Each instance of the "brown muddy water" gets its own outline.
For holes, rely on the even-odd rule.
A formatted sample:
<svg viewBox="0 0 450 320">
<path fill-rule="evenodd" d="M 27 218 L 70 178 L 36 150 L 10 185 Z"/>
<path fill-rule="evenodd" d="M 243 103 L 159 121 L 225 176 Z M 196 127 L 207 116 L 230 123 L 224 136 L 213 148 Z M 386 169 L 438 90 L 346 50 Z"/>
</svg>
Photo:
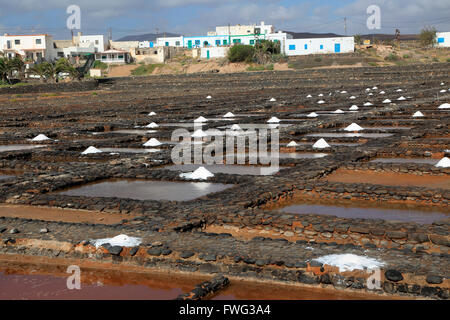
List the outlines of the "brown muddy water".
<svg viewBox="0 0 450 320">
<path fill-rule="evenodd" d="M 343 203 L 336 205 L 328 203 L 319 204 L 315 203 L 302 203 L 286 206 L 278 210 L 283 212 L 302 215 L 301 214 L 331 215 L 343 218 L 380 219 L 390 221 L 394 221 L 415 222 L 421 224 L 429 224 L 443 219 L 450 218 L 450 213 L 444 209 L 435 208 L 400 205 L 385 205 L 374 203 L 353 202 L 348 204 Z"/>
<path fill-rule="evenodd" d="M 219 192 L 234 186 L 229 184 L 225 184 L 202 182 L 179 182 L 157 181 L 146 180 L 124 179 L 111 179 L 87 184 L 60 191 L 55 193 L 64 195 L 75 196 L 98 197 L 112 197 L 125 198 L 139 200 L 158 200 L 181 201 L 189 201 L 215 192 Z"/>
<path fill-rule="evenodd" d="M 17 144 L 13 144 L 11 145 L 1 145 L 0 148 L 0 152 L 16 151 L 21 150 L 26 150 L 38 148 L 43 147 L 45 147 L 45 145 L 33 145 Z"/>
<path fill-rule="evenodd" d="M 44 261 L 40 258 L 24 259 L 20 256 L 6 257 L 0 255 L 0 300 L 23 300 L 27 299 L 44 300 L 69 300 L 86 299 L 109 300 L 171 300 L 183 293 L 189 292 L 198 284 L 212 277 L 168 273 L 152 273 L 148 270 L 124 266 L 104 266 L 100 267 L 94 264 L 86 266 L 86 262 L 80 265 L 81 289 L 67 289 L 67 279 L 72 274 L 67 273 L 68 262 L 64 265 L 51 261 Z M 253 282 L 231 279 L 231 284 L 211 298 L 215 300 L 238 300 L 243 299 L 266 300 L 345 300 L 362 299 L 366 300 L 377 299 L 392 299 L 392 297 L 372 294 L 363 294 L 359 292 L 343 291 L 331 289 L 313 288 L 288 285 Z M 77 261 L 71 261 L 70 264 L 77 265 Z"/>
</svg>

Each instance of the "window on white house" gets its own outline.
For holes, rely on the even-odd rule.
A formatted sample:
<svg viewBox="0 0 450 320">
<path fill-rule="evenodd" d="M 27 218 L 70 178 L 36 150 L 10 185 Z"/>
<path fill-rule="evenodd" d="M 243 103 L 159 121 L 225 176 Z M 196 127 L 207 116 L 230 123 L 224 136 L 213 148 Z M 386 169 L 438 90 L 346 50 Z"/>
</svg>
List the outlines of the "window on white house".
<svg viewBox="0 0 450 320">
<path fill-rule="evenodd" d="M 36 44 L 41 44 L 42 43 L 41 39 L 36 39 Z"/>
<path fill-rule="evenodd" d="M 98 45 L 99 43 L 99 41 L 97 40 L 95 40 L 95 45 Z"/>
<path fill-rule="evenodd" d="M 15 41 L 14 39 L 14 43 L 17 45 L 20 45 L 20 39 L 16 39 Z"/>
</svg>

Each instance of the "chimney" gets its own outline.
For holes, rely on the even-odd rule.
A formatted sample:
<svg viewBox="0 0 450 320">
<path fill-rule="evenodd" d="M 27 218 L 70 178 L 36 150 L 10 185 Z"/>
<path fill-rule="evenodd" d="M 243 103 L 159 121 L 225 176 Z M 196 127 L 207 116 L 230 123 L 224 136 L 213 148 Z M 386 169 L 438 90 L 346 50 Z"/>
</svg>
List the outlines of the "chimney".
<svg viewBox="0 0 450 320">
<path fill-rule="evenodd" d="M 265 25 L 264 21 L 261 21 L 261 26 L 264 26 Z"/>
</svg>

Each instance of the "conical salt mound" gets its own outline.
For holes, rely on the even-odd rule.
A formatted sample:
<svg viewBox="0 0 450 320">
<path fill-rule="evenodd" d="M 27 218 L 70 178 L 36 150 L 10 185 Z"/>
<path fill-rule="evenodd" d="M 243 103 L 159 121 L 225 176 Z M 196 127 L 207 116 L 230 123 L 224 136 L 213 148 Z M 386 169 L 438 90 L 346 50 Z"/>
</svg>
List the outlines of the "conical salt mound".
<svg viewBox="0 0 450 320">
<path fill-rule="evenodd" d="M 208 120 L 202 116 L 201 116 L 197 118 L 193 121 L 196 122 L 207 122 Z"/>
<path fill-rule="evenodd" d="M 385 94 L 385 91 L 380 91 L 379 94 Z"/>
<path fill-rule="evenodd" d="M 352 105 L 349 109 L 349 110 L 354 111 L 359 110 L 358 106 L 354 105 Z"/>
<path fill-rule="evenodd" d="M 443 93 L 447 92 L 447 90 L 443 89 L 438 92 Z"/>
<path fill-rule="evenodd" d="M 423 113 L 420 111 L 415 112 L 412 116 L 413 117 L 424 117 Z"/>
<path fill-rule="evenodd" d="M 363 105 L 366 106 L 371 106 L 374 105 L 370 102 L 367 102 Z"/>
<path fill-rule="evenodd" d="M 236 130 L 241 130 L 241 128 L 238 124 L 234 124 L 231 126 L 231 130 L 235 131 Z"/>
<path fill-rule="evenodd" d="M 309 94 L 308 96 L 307 94 L 307 98 L 311 98 L 313 96 Z"/>
<path fill-rule="evenodd" d="M 391 100 L 389 99 L 385 99 L 385 101 L 384 99 L 382 103 L 391 103 Z"/>
<path fill-rule="evenodd" d="M 439 167 L 447 168 L 450 167 L 450 158 L 446 157 L 443 158 L 434 166 Z"/>
<path fill-rule="evenodd" d="M 321 104 L 325 103 L 325 101 L 324 100 L 320 100 L 316 103 Z"/>
<path fill-rule="evenodd" d="M 227 113 L 222 117 L 228 118 L 235 117 L 235 115 L 233 113 L 229 112 Z"/>
<path fill-rule="evenodd" d="M 200 167 L 195 170 L 195 171 L 187 173 L 182 173 L 181 172 L 180 177 L 188 179 L 197 180 L 205 180 L 209 178 L 214 176 L 214 174 L 209 171 L 205 168 L 204 167 Z"/>
<path fill-rule="evenodd" d="M 96 148 L 92 146 L 88 147 L 84 152 L 83 150 L 82 154 L 90 154 L 99 153 L 103 152 L 101 150 Z"/>
<path fill-rule="evenodd" d="M 266 122 L 271 123 L 277 123 L 281 121 L 276 117 L 272 117 Z"/>
<path fill-rule="evenodd" d="M 312 112 L 308 114 L 307 117 L 318 117 L 318 114 L 314 112 Z"/>
<path fill-rule="evenodd" d="M 148 147 L 153 147 L 161 145 L 162 143 L 157 140 L 158 139 L 152 138 L 151 139 L 147 141 L 147 142 L 143 144 L 143 146 Z"/>
<path fill-rule="evenodd" d="M 337 114 L 341 114 L 345 112 L 344 111 L 340 109 L 338 109 L 333 112 L 333 113 Z"/>
<path fill-rule="evenodd" d="M 402 92 L 404 90 L 400 89 L 397 89 L 396 92 Z"/>
<path fill-rule="evenodd" d="M 271 102 L 275 102 L 276 100 L 276 99 L 272 97 L 269 101 Z"/>
<path fill-rule="evenodd" d="M 319 149 L 328 148 L 331 146 L 325 141 L 326 140 L 322 138 L 320 139 L 315 143 L 314 142 L 313 148 Z"/>
<path fill-rule="evenodd" d="M 207 99 L 211 99 L 212 98 L 209 94 L 206 98 Z"/>
<path fill-rule="evenodd" d="M 351 132 L 363 130 L 364 129 L 357 124 L 356 123 L 352 123 L 352 124 L 348 126 L 343 130 L 347 131 L 351 131 Z"/>
<path fill-rule="evenodd" d="M 348 98 L 350 99 L 356 99 L 356 97 L 355 96 L 351 96 L 351 97 Z"/>
<path fill-rule="evenodd" d="M 450 108 L 450 104 L 449 103 L 445 103 L 441 105 L 437 108 L 440 109 L 449 109 Z"/>
<path fill-rule="evenodd" d="M 406 100 L 406 98 L 402 96 L 400 97 L 396 100 L 401 101 Z"/>
<path fill-rule="evenodd" d="M 50 140 L 50 137 L 49 139 L 46 135 L 42 134 L 37 135 L 34 139 L 33 137 L 32 141 L 39 141 Z"/>
<path fill-rule="evenodd" d="M 152 111 L 152 112 L 149 113 L 148 116 L 152 116 L 156 115 L 156 113 Z"/>
<path fill-rule="evenodd" d="M 342 91 L 339 93 L 343 94 L 347 93 L 347 91 L 343 90 L 345 91 Z"/>
<path fill-rule="evenodd" d="M 207 135 L 203 130 L 199 129 L 197 130 L 190 136 L 195 137 L 206 137 Z"/>
<path fill-rule="evenodd" d="M 294 141 L 292 141 L 288 143 L 287 146 L 288 147 L 294 147 L 299 145 Z"/>
<path fill-rule="evenodd" d="M 154 122 L 153 122 L 149 124 L 145 127 L 150 128 L 155 128 L 160 127 Z"/>
</svg>

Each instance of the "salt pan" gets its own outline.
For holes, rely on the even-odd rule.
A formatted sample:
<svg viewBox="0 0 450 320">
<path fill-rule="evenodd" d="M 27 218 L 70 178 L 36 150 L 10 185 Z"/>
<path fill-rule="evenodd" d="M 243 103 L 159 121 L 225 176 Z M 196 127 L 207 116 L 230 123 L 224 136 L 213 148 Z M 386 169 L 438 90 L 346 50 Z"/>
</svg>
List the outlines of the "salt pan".
<svg viewBox="0 0 450 320">
<path fill-rule="evenodd" d="M 266 122 L 271 123 L 277 123 L 281 121 L 276 117 L 272 117 Z"/>
<path fill-rule="evenodd" d="M 351 271 L 357 269 L 359 270 L 380 268 L 386 264 L 381 261 L 371 258 L 365 256 L 361 256 L 353 254 L 332 254 L 313 259 L 326 265 L 334 266 L 338 267 L 340 272 Z"/>
<path fill-rule="evenodd" d="M 181 172 L 180 177 L 193 180 L 205 180 L 209 178 L 214 176 L 214 174 L 209 171 L 202 166 L 202 167 L 197 168 L 195 171 L 187 173 L 182 173 Z"/>
<path fill-rule="evenodd" d="M 415 112 L 412 116 L 413 117 L 424 117 L 423 113 L 420 111 Z"/>
<path fill-rule="evenodd" d="M 42 134 L 40 134 L 38 135 L 30 141 L 40 141 L 49 140 L 51 139 L 46 136 L 46 135 Z"/>
<path fill-rule="evenodd" d="M 146 126 L 148 128 L 156 128 L 160 126 L 158 125 L 154 122 L 151 123 Z"/>
<path fill-rule="evenodd" d="M 142 240 L 141 238 L 127 236 L 127 235 L 122 234 L 112 238 L 106 238 L 94 240 L 90 241 L 98 248 L 103 244 L 109 243 L 112 246 L 133 247 L 139 246 L 141 244 Z"/>
<path fill-rule="evenodd" d="M 288 143 L 287 146 L 288 147 L 294 147 L 299 145 L 294 141 L 292 141 Z"/>
<path fill-rule="evenodd" d="M 222 117 L 228 118 L 235 117 L 235 115 L 233 113 L 229 112 L 227 113 Z"/>
<path fill-rule="evenodd" d="M 148 147 L 153 147 L 161 145 L 162 143 L 157 140 L 158 139 L 152 138 L 151 139 L 147 141 L 147 142 L 143 144 L 143 146 Z"/>
<path fill-rule="evenodd" d="M 443 158 L 434 166 L 439 167 L 447 168 L 450 167 L 450 158 L 446 157 Z"/>
<path fill-rule="evenodd" d="M 325 141 L 326 140 L 322 138 L 320 139 L 315 143 L 314 142 L 313 148 L 321 149 L 325 148 L 329 148 L 331 146 Z"/>
<path fill-rule="evenodd" d="M 96 148 L 92 146 L 88 147 L 84 152 L 83 150 L 82 154 L 90 154 L 99 153 L 103 152 L 101 150 Z"/>
<path fill-rule="evenodd" d="M 318 114 L 314 112 L 312 112 L 308 114 L 307 117 L 318 117 Z"/>
<path fill-rule="evenodd" d="M 352 123 L 352 124 L 348 126 L 343 130 L 348 131 L 352 131 L 350 132 L 356 131 L 365 130 L 357 124 L 356 123 Z"/>
</svg>

